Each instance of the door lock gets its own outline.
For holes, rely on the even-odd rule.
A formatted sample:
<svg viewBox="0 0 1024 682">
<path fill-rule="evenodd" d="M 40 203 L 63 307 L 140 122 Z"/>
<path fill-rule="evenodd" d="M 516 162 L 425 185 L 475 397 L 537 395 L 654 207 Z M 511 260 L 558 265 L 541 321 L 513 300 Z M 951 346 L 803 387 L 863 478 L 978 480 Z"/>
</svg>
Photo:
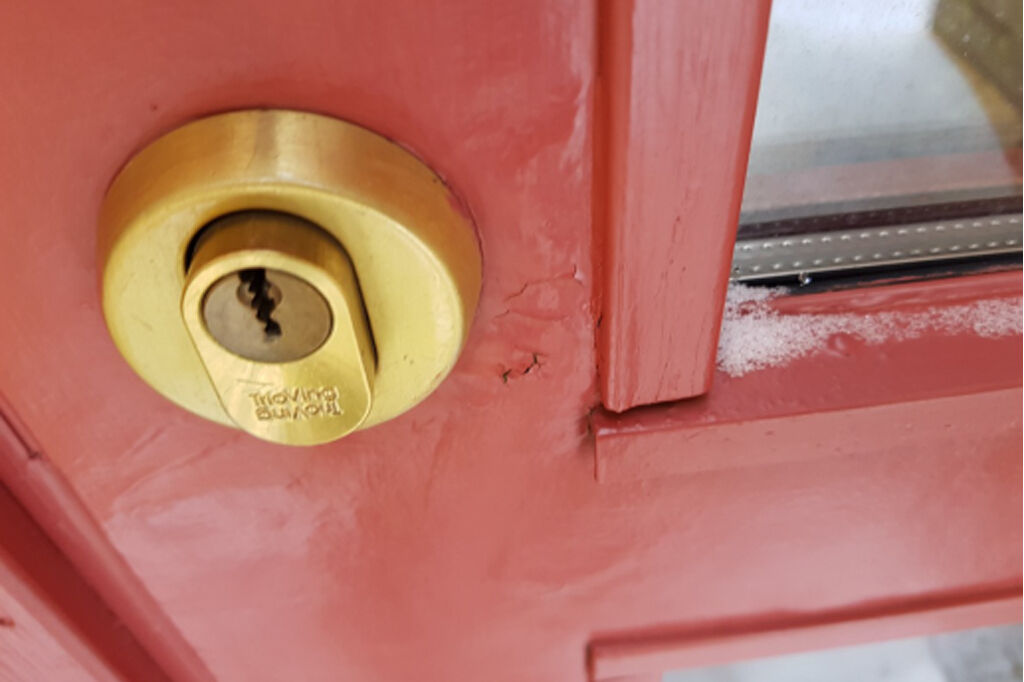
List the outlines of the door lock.
<svg viewBox="0 0 1024 682">
<path fill-rule="evenodd" d="M 233 422 L 249 432 L 272 439 L 283 430 L 291 442 L 334 440 L 359 427 L 370 411 L 375 362 L 372 343 L 354 271 L 341 245 L 320 229 L 294 216 L 264 211 L 239 213 L 217 220 L 200 233 L 187 273 L 180 309 L 185 325 L 222 406 Z"/>
<path fill-rule="evenodd" d="M 427 397 L 452 367 L 466 335 L 479 290 L 480 260 L 472 227 L 443 183 L 413 155 L 365 129 L 327 117 L 288 111 L 244 111 L 204 118 L 170 133 L 145 148 L 119 173 L 105 199 L 101 216 L 100 252 L 104 313 L 115 344 L 135 370 L 158 391 L 191 411 L 274 442 L 299 445 L 323 443 L 395 416 Z"/>
</svg>

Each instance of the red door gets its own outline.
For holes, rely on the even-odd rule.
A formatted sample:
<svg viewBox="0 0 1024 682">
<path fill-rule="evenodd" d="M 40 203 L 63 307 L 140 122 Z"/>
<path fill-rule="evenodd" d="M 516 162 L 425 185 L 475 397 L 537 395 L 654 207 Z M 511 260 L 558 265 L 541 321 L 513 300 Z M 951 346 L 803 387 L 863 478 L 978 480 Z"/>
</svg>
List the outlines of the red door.
<svg viewBox="0 0 1024 682">
<path fill-rule="evenodd" d="M 2 157 L 0 371 L 3 404 L 0 606 L 0 679 L 341 680 L 597 680 L 649 676 L 674 667 L 1019 618 L 1021 582 L 1021 336 L 935 328 L 874 344 L 839 338 L 824 351 L 736 377 L 714 369 L 768 19 L 768 2 L 348 2 L 230 3 L 7 3 L 0 11 Z M 472 213 L 483 253 L 483 290 L 469 339 L 454 372 L 428 400 L 395 420 L 312 449 L 277 446 L 188 414 L 147 387 L 119 356 L 104 325 L 97 288 L 96 216 L 106 188 L 122 164 L 146 143 L 195 117 L 260 106 L 316 111 L 367 126 L 412 150 L 446 180 Z M 778 315 L 927 315 L 1020 298 L 1019 271 L 774 299 Z"/>
</svg>

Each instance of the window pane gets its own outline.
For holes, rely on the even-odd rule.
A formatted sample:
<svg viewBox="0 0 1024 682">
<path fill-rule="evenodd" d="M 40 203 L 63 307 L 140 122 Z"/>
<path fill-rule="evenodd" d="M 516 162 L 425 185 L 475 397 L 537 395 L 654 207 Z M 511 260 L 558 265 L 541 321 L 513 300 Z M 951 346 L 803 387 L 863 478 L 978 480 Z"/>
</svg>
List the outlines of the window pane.
<svg viewBox="0 0 1024 682">
<path fill-rule="evenodd" d="M 922 638 L 907 639 L 762 659 L 717 667 L 665 673 L 663 682 L 846 682 L 1013 682 L 1021 680 L 1022 632 L 1020 625 L 977 629 Z"/>
<path fill-rule="evenodd" d="M 856 211 L 1019 195 L 1021 171 L 1021 3 L 1016 0 L 774 0 L 741 219 L 745 223 Z"/>
</svg>

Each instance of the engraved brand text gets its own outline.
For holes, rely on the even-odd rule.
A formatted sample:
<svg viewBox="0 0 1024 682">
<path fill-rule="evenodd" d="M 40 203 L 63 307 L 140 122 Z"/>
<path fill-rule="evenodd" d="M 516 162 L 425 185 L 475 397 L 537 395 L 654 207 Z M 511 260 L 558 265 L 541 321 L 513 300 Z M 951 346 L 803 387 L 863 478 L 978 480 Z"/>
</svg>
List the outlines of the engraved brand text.
<svg viewBox="0 0 1024 682">
<path fill-rule="evenodd" d="M 318 388 L 292 388 L 255 392 L 248 394 L 253 402 L 256 417 L 261 421 L 292 421 L 337 416 L 341 416 L 344 412 L 340 407 L 338 400 L 339 394 L 337 387 L 320 387 Z"/>
</svg>

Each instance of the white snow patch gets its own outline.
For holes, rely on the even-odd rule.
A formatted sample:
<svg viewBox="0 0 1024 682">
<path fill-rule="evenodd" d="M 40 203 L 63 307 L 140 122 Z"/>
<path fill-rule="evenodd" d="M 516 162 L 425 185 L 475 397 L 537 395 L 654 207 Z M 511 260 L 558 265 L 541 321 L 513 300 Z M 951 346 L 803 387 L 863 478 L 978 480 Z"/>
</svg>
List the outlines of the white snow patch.
<svg viewBox="0 0 1024 682">
<path fill-rule="evenodd" d="M 753 287 L 731 282 L 728 288 L 717 356 L 717 367 L 734 378 L 764 368 L 782 366 L 798 358 L 823 350 L 831 337 L 842 334 L 853 336 L 869 344 L 918 338 L 926 333 L 958 334 L 971 333 L 990 338 L 1022 333 L 1022 301 L 1021 297 L 985 300 L 963 305 L 929 309 L 915 313 L 889 312 L 862 314 L 782 314 L 770 307 L 769 301 L 787 291 L 783 288 Z"/>
</svg>

